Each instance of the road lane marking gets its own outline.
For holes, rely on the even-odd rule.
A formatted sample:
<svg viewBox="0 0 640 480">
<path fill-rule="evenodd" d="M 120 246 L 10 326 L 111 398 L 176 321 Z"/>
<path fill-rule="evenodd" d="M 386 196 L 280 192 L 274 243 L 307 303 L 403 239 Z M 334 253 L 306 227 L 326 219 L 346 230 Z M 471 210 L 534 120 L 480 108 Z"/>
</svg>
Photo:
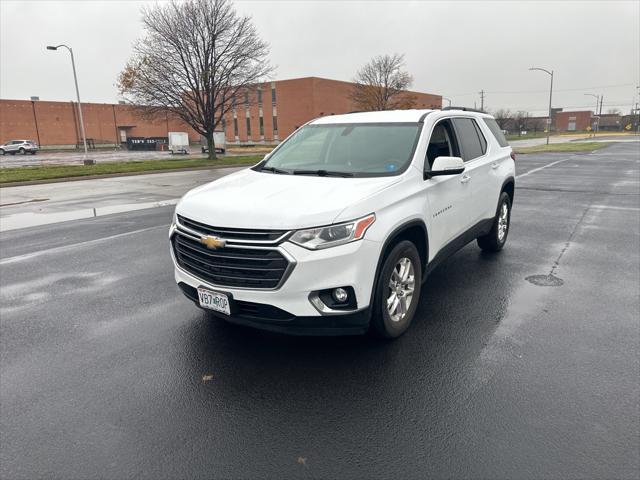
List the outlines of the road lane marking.
<svg viewBox="0 0 640 480">
<path fill-rule="evenodd" d="M 75 249 L 93 245 L 115 239 L 158 229 L 168 229 L 169 225 L 162 225 L 140 229 L 91 240 L 52 248 L 29 253 L 6 258 L 0 260 L 0 265 L 15 263 L 40 257 L 44 255 L 60 253 Z"/>
<path fill-rule="evenodd" d="M 636 207 L 620 207 L 616 206 L 598 205 L 592 205 L 592 208 L 597 209 L 605 209 L 623 211 L 640 211 L 640 208 Z"/>
<path fill-rule="evenodd" d="M 573 159 L 573 155 L 572 157 L 559 160 L 543 166 L 541 167 L 535 168 L 529 171 L 519 175 L 516 175 L 516 179 L 518 179 L 537 172 L 542 170 L 553 166 L 566 161 Z"/>
</svg>

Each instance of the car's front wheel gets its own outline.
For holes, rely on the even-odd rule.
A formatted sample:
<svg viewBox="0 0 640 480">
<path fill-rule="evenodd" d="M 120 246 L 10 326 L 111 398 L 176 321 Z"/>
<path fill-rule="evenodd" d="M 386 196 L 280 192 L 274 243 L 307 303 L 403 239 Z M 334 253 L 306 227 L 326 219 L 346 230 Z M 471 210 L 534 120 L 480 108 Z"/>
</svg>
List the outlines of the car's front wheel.
<svg viewBox="0 0 640 480">
<path fill-rule="evenodd" d="M 25 155 L 25 150 L 22 146 L 19 150 L 19 153 L 23 155 Z"/>
<path fill-rule="evenodd" d="M 506 242 L 510 226 L 511 204 L 511 200 L 509 196 L 506 192 L 502 192 L 499 200 L 498 207 L 491 230 L 488 234 L 477 238 L 477 243 L 482 250 L 490 252 L 498 252 L 503 248 Z"/>
<path fill-rule="evenodd" d="M 4 149 L 0 149 L 0 155 L 5 155 L 5 151 Z"/>
<path fill-rule="evenodd" d="M 380 337 L 390 339 L 402 335 L 408 328 L 415 314 L 419 300 L 422 275 L 422 270 L 420 256 L 415 245 L 409 241 L 400 241 L 387 255 L 380 270 L 374 297 L 371 325 L 372 333 Z"/>
</svg>

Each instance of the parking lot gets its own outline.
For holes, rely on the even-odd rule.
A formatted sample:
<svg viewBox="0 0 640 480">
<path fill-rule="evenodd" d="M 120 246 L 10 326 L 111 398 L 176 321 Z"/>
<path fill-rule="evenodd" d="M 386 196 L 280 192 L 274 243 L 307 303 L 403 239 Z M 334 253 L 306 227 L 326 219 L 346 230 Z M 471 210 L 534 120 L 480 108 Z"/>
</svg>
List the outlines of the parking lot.
<svg viewBox="0 0 640 480">
<path fill-rule="evenodd" d="M 486 255 L 472 243 L 438 267 L 425 283 L 416 319 L 407 334 L 391 344 L 366 337 L 306 338 L 283 336 L 236 327 L 208 317 L 183 297 L 174 284 L 167 235 L 173 205 L 8 231 L 0 234 L 1 307 L 0 368 L 1 478 L 430 478 L 637 478 L 640 469 L 639 364 L 640 334 L 640 143 L 617 143 L 590 154 L 530 154 L 517 157 L 518 175 L 511 229 L 506 249 L 498 255 Z"/>
</svg>

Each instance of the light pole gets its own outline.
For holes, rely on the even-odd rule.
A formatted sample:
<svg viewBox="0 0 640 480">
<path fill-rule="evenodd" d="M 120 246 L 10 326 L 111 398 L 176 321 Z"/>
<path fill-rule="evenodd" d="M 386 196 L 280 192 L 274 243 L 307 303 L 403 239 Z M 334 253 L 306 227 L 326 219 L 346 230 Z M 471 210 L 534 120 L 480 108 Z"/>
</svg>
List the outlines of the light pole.
<svg viewBox="0 0 640 480">
<path fill-rule="evenodd" d="M 548 112 L 549 117 L 547 123 L 547 138 L 546 143 L 549 144 L 549 139 L 552 121 L 552 100 L 553 78 L 554 74 L 553 70 L 550 71 L 543 68 L 535 67 L 528 68 L 530 71 L 535 70 L 539 70 L 544 72 L 550 75 L 550 82 L 549 105 L 549 114 Z"/>
<path fill-rule="evenodd" d="M 69 52 L 71 57 L 75 86 L 77 97 L 79 118 L 84 148 L 84 156 L 83 163 L 86 165 L 90 165 L 95 164 L 94 160 L 88 158 L 88 152 L 83 117 L 80 97 L 75 64 L 73 50 L 68 45 L 60 44 L 62 45 L 54 46 L 48 45 L 45 49 L 55 51 L 59 48 L 62 47 L 66 48 Z"/>
<path fill-rule="evenodd" d="M 587 96 L 591 96 L 596 98 L 596 107 L 594 111 L 594 118 L 596 118 L 595 128 L 594 129 L 594 137 L 597 132 L 599 128 L 598 106 L 600 100 L 600 96 L 595 94 L 586 93 L 583 95 Z"/>
<path fill-rule="evenodd" d="M 442 99 L 447 101 L 448 102 L 448 106 L 451 107 L 451 99 L 450 99 L 446 97 L 442 97 Z"/>
</svg>

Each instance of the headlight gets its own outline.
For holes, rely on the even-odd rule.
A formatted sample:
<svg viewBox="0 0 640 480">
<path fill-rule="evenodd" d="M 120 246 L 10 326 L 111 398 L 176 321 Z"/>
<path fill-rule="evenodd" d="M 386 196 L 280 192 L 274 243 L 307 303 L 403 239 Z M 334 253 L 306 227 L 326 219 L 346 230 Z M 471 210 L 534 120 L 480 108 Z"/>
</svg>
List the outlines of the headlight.
<svg viewBox="0 0 640 480">
<path fill-rule="evenodd" d="M 367 230 L 375 222 L 375 214 L 371 214 L 355 221 L 297 231 L 291 236 L 290 241 L 305 248 L 316 250 L 327 248 L 352 242 L 363 238 Z"/>
</svg>

